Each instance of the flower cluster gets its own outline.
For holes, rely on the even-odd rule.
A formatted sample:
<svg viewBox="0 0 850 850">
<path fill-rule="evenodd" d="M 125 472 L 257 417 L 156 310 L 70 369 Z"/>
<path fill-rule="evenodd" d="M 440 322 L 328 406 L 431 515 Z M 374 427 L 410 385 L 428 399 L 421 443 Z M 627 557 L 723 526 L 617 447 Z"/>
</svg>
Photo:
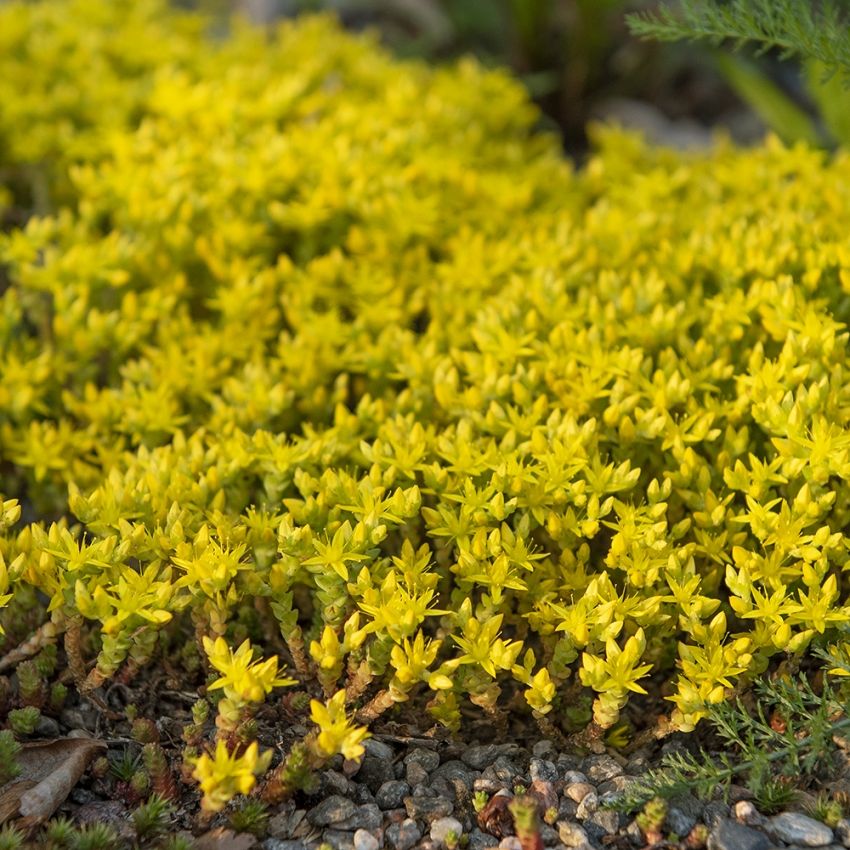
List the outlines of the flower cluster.
<svg viewBox="0 0 850 850">
<path fill-rule="evenodd" d="M 196 677 L 207 661 L 220 673 L 230 722 L 289 680 L 278 676 L 279 653 L 307 690 L 330 701 L 313 710 L 321 752 L 357 756 L 367 722 L 411 702 L 453 728 L 467 699 L 497 719 L 519 692 L 540 721 L 562 727 L 578 695 L 592 700 L 596 726 L 609 728 L 655 680 L 668 680 L 673 725 L 686 730 L 780 655 L 836 640 L 847 618 L 850 500 L 850 375 L 848 371 L 850 158 L 777 143 L 743 151 L 723 142 L 699 155 L 651 149 L 635 135 L 596 131 L 594 153 L 579 172 L 565 162 L 556 139 L 535 130 L 535 113 L 517 82 L 469 62 L 438 70 L 392 60 L 369 40 L 345 35 L 324 17 L 284 24 L 272 36 L 241 26 L 216 44 L 206 42 L 201 19 L 171 13 L 158 3 L 126 4 L 65 0 L 0 6 L 0 136 L 9 224 L 0 236 L 0 549 L 8 625 L 20 608 L 46 598 L 47 639 L 88 629 L 98 655 L 89 686 L 164 656 Z M 232 745 L 214 774 L 247 788 L 253 767 L 231 771 Z M 88 87 L 68 102 L 49 77 Z M 209 758 L 196 769 L 215 797 Z"/>
</svg>

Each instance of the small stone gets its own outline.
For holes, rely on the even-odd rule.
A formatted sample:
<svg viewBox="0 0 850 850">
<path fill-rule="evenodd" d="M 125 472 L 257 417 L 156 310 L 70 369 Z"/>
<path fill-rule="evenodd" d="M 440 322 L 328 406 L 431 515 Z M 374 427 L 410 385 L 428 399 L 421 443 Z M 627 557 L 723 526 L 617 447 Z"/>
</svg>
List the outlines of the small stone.
<svg viewBox="0 0 850 850">
<path fill-rule="evenodd" d="M 61 711 L 59 719 L 61 725 L 66 728 L 83 730 L 90 733 L 94 728 L 90 715 L 77 708 L 66 708 Z"/>
<path fill-rule="evenodd" d="M 412 788 L 411 794 L 415 797 L 434 798 L 440 796 L 430 784 L 423 784 L 418 784 Z"/>
<path fill-rule="evenodd" d="M 392 760 L 394 756 L 393 748 L 385 743 L 374 738 L 368 738 L 363 742 L 363 746 L 367 755 L 376 758 L 388 761 Z"/>
<path fill-rule="evenodd" d="M 479 778 L 474 780 L 473 785 L 473 791 L 482 791 L 489 794 L 492 794 L 497 792 L 505 787 L 503 783 L 497 780 Z"/>
<path fill-rule="evenodd" d="M 568 770 L 564 772 L 563 777 L 565 784 L 584 783 L 589 782 L 586 774 L 576 770 Z"/>
<path fill-rule="evenodd" d="M 596 826 L 600 829 L 607 835 L 613 835 L 619 830 L 620 824 L 620 817 L 618 812 L 608 809 L 600 809 L 591 815 L 584 824 L 586 828 L 590 825 Z"/>
<path fill-rule="evenodd" d="M 366 829 L 375 829 L 380 827 L 382 822 L 382 815 L 377 805 L 373 804 L 357 805 L 351 800 L 335 794 L 323 801 L 307 814 L 307 820 L 316 827 L 332 826 L 339 830 L 349 831 L 361 828 Z"/>
<path fill-rule="evenodd" d="M 383 816 L 378 806 L 373 803 L 358 806 L 355 814 L 339 825 L 339 828 L 347 830 L 365 829 L 368 830 L 376 830 L 380 828 L 383 822 Z"/>
<path fill-rule="evenodd" d="M 450 785 L 454 780 L 459 780 L 465 785 L 467 789 L 471 789 L 473 781 L 476 777 L 469 767 L 459 760 L 449 760 L 431 772 L 431 780 L 435 782 L 441 779 L 447 781 Z"/>
<path fill-rule="evenodd" d="M 379 850 L 380 844 L 377 838 L 370 832 L 364 829 L 357 829 L 354 834 L 354 850 Z"/>
<path fill-rule="evenodd" d="M 428 772 L 422 765 L 417 762 L 413 762 L 406 765 L 405 779 L 410 786 L 420 785 L 428 782 L 430 777 Z"/>
<path fill-rule="evenodd" d="M 357 778 L 358 784 L 365 784 L 373 794 L 375 793 L 382 784 L 395 778 L 395 774 L 392 762 L 388 759 L 379 758 L 367 754 L 363 759 L 360 769 L 357 774 Z"/>
<path fill-rule="evenodd" d="M 615 793 L 619 794 L 638 782 L 636 778 L 624 775 L 619 775 L 598 785 L 597 789 L 597 793 L 601 796 L 608 794 Z"/>
<path fill-rule="evenodd" d="M 636 847 L 643 847 L 647 844 L 644 838 L 643 831 L 636 820 L 632 820 L 626 828 L 625 833 L 631 842 Z"/>
<path fill-rule="evenodd" d="M 539 826 L 539 832 L 542 842 L 545 847 L 555 847 L 561 844 L 558 831 L 548 824 L 542 822 Z"/>
<path fill-rule="evenodd" d="M 586 758 L 584 765 L 584 771 L 591 782 L 600 783 L 608 780 L 624 772 L 621 764 L 612 757 L 607 755 L 597 755 Z"/>
<path fill-rule="evenodd" d="M 740 800 L 750 800 L 753 798 L 753 794 L 750 789 L 744 786 L 737 785 L 733 783 L 729 785 L 727 795 L 730 803 L 734 803 Z"/>
<path fill-rule="evenodd" d="M 377 791 L 375 795 L 375 801 L 382 810 L 394 809 L 403 806 L 404 798 L 410 794 L 411 790 L 407 782 L 396 780 L 391 780 L 382 784 Z"/>
<path fill-rule="evenodd" d="M 451 815 L 454 807 L 450 800 L 443 798 L 409 796 L 404 799 L 404 803 L 409 818 L 426 821 L 430 823 L 435 819 Z"/>
<path fill-rule="evenodd" d="M 702 817 L 703 821 L 709 828 L 713 828 L 722 820 L 730 817 L 730 807 L 721 801 L 712 801 L 704 805 Z"/>
<path fill-rule="evenodd" d="M 559 772 L 556 765 L 550 761 L 538 758 L 532 758 L 529 765 L 529 773 L 532 781 L 539 780 L 550 782 L 556 782 L 559 778 Z"/>
<path fill-rule="evenodd" d="M 459 839 L 463 832 L 463 827 L 459 820 L 452 817 L 442 817 L 432 821 L 430 832 L 430 837 L 432 841 L 439 846 L 446 846 L 450 842 L 446 839 L 449 839 L 451 835 L 456 843 Z"/>
<path fill-rule="evenodd" d="M 556 748 L 553 742 L 549 740 L 543 740 L 535 743 L 532 748 L 532 755 L 539 758 L 545 758 L 556 757 L 557 753 Z"/>
<path fill-rule="evenodd" d="M 846 848 L 850 848 L 850 819 L 842 818 L 836 825 L 834 832 L 840 843 Z"/>
<path fill-rule="evenodd" d="M 333 770 L 326 770 L 322 776 L 322 780 L 325 792 L 333 795 L 352 796 L 354 783 L 340 772 Z"/>
<path fill-rule="evenodd" d="M 730 819 L 721 819 L 709 835 L 707 846 L 709 850 L 770 850 L 771 842 L 764 834 Z"/>
<path fill-rule="evenodd" d="M 584 820 L 588 818 L 597 811 L 599 803 L 599 798 L 595 791 L 591 791 L 584 796 L 578 806 L 576 814 L 577 820 Z"/>
<path fill-rule="evenodd" d="M 765 819 L 751 802 L 746 800 L 740 800 L 733 805 L 732 810 L 733 815 L 737 821 L 746 825 L 758 827 L 764 825 Z"/>
<path fill-rule="evenodd" d="M 594 786 L 586 782 L 575 782 L 566 786 L 563 793 L 567 797 L 577 803 L 581 803 L 588 794 L 596 792 Z"/>
<path fill-rule="evenodd" d="M 502 752 L 502 746 L 494 744 L 488 744 L 484 745 L 475 745 L 467 748 L 461 757 L 462 761 L 470 767 L 476 770 L 481 770 L 491 765 Z"/>
<path fill-rule="evenodd" d="M 574 848 L 581 847 L 589 842 L 587 832 L 579 825 L 569 821 L 558 821 L 556 825 L 557 827 L 560 841 L 569 848 Z"/>
<path fill-rule="evenodd" d="M 400 823 L 390 825 L 386 831 L 386 839 L 389 846 L 395 850 L 409 850 L 418 842 L 422 834 L 414 819 L 408 818 Z"/>
<path fill-rule="evenodd" d="M 501 840 L 498 846 L 500 850 L 522 850 L 522 845 L 520 840 L 517 836 L 511 835 L 513 836 L 507 836 Z"/>
<path fill-rule="evenodd" d="M 329 828 L 324 830 L 322 837 L 323 842 L 329 845 L 334 850 L 354 850 L 354 837 L 352 832 L 343 830 Z"/>
<path fill-rule="evenodd" d="M 581 759 L 576 756 L 560 753 L 556 759 L 556 763 L 560 771 L 578 771 L 581 765 Z"/>
<path fill-rule="evenodd" d="M 804 814 L 793 812 L 785 812 L 768 819 L 767 826 L 768 830 L 780 840 L 790 844 L 796 844 L 805 847 L 822 847 L 831 843 L 833 839 L 833 831 L 826 825 Z"/>
<path fill-rule="evenodd" d="M 429 773 L 437 768 L 440 762 L 440 756 L 434 751 L 420 746 L 409 751 L 403 760 L 406 766 L 414 763 L 420 765 Z"/>
<path fill-rule="evenodd" d="M 322 827 L 343 822 L 355 814 L 357 807 L 353 801 L 340 795 L 332 795 L 321 802 L 307 814 L 307 819 L 312 825 Z"/>
<path fill-rule="evenodd" d="M 541 780 L 534 780 L 528 790 L 529 795 L 536 799 L 539 804 L 541 813 L 552 809 L 558 810 L 559 797 L 552 782 Z"/>
<path fill-rule="evenodd" d="M 34 731 L 34 736 L 53 740 L 60 736 L 60 728 L 59 724 L 55 719 L 42 715 L 38 721 Z"/>
<path fill-rule="evenodd" d="M 484 850 L 493 846 L 493 837 L 477 828 L 473 828 L 468 835 L 468 839 L 467 850 Z"/>
<path fill-rule="evenodd" d="M 355 783 L 352 796 L 355 802 L 361 805 L 374 802 L 374 796 L 366 784 Z"/>
<path fill-rule="evenodd" d="M 307 845 L 300 839 L 282 839 L 271 837 L 262 842 L 261 847 L 265 850 L 307 850 Z"/>
<path fill-rule="evenodd" d="M 686 837 L 696 824 L 696 818 L 692 816 L 676 806 L 670 806 L 667 813 L 665 824 L 667 830 L 682 838 Z"/>
<path fill-rule="evenodd" d="M 562 797 L 559 804 L 558 811 L 558 820 L 575 820 L 578 808 L 578 804 L 574 801 L 566 797 Z"/>
</svg>

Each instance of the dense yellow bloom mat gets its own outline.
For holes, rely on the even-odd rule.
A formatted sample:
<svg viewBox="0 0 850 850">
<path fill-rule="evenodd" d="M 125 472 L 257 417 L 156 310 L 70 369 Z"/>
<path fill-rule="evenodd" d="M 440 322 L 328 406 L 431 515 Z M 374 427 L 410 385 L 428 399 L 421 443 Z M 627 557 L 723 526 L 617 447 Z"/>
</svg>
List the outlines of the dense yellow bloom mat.
<svg viewBox="0 0 850 850">
<path fill-rule="evenodd" d="M 420 700 L 438 721 L 456 727 L 465 699 L 492 713 L 523 709 L 563 728 L 564 707 L 591 692 L 597 729 L 616 723 L 630 695 L 666 678 L 673 725 L 685 729 L 780 653 L 804 653 L 814 642 L 843 644 L 850 512 L 850 384 L 845 323 L 850 315 L 850 158 L 778 144 L 687 155 L 648 148 L 637 137 L 605 130 L 585 168 L 570 167 L 555 138 L 535 131 L 536 113 L 518 83 L 470 63 L 440 70 L 397 61 L 321 17 L 283 26 L 271 35 L 245 26 L 220 39 L 199 18 L 169 13 L 157 3 L 72 1 L 0 6 L 0 364 L 0 547 L 9 641 L 50 642 L 70 630 L 95 666 L 77 677 L 87 690 L 167 657 L 204 681 L 198 658 L 216 673 L 221 727 L 295 678 L 311 693 L 326 752 L 358 753 L 363 724 L 407 700 Z"/>
</svg>

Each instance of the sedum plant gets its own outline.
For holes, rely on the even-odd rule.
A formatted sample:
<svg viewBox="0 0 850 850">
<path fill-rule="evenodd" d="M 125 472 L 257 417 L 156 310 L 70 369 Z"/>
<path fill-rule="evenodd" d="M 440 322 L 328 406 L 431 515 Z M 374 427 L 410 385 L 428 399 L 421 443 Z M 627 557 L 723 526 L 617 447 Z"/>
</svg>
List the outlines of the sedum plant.
<svg viewBox="0 0 850 850">
<path fill-rule="evenodd" d="M 14 211 L 0 237 L 0 588 L 6 672 L 60 649 L 79 695 L 101 702 L 104 686 L 133 682 L 161 662 L 201 693 L 177 760 L 153 737 L 143 745 L 144 780 L 159 795 L 175 800 L 177 777 L 201 784 L 206 816 L 247 792 L 270 802 L 315 785 L 314 771 L 336 755 L 358 759 L 369 727 L 398 712 L 457 729 L 470 703 L 503 730 L 508 710 L 526 712 L 547 735 L 597 747 L 620 722 L 642 718 L 643 692 L 667 694 L 671 713 L 645 731 L 689 730 L 779 661 L 793 663 L 828 643 L 838 659 L 847 655 L 850 458 L 848 378 L 850 159 L 772 140 L 750 151 L 723 144 L 697 155 L 648 148 L 635 136 L 599 129 L 594 154 L 579 172 L 563 159 L 557 139 L 535 131 L 536 112 L 513 79 L 470 62 L 437 69 L 391 59 L 369 39 L 347 36 L 327 17 L 306 18 L 265 33 L 235 22 L 227 39 L 208 40 L 203 18 L 174 13 L 158 2 L 123 3 L 61 0 L 0 6 L 0 81 L 3 197 Z M 284 715 L 310 715 L 316 726 L 286 752 L 261 751 L 255 736 L 259 709 Z M 86 33 L 84 58 L 109 100 L 51 97 L 47 79 L 91 79 L 63 45 Z M 50 670 L 24 666 L 7 708 L 55 700 Z M 33 145 L 5 141 L 28 127 Z"/>
</svg>

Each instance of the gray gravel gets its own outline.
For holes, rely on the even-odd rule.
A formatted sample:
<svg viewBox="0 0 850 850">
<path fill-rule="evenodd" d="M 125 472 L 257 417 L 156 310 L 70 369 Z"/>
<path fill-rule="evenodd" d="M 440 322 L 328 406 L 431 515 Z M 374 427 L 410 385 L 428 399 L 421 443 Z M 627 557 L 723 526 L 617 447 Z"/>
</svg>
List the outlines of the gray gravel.
<svg viewBox="0 0 850 850">
<path fill-rule="evenodd" d="M 718 799 L 706 802 L 687 794 L 671 801 L 659 837 L 644 833 L 641 819 L 622 815 L 610 805 L 654 763 L 640 753 L 626 759 L 604 753 L 582 758 L 560 752 L 548 741 L 538 742 L 530 751 L 514 743 L 480 744 L 465 748 L 435 742 L 433 746 L 407 746 L 370 739 L 361 767 L 340 764 L 322 774 L 321 791 L 316 797 L 285 804 L 270 818 L 269 837 L 258 844 L 258 850 L 317 850 L 323 842 L 335 850 L 449 850 L 456 846 L 470 850 L 519 850 L 508 805 L 517 791 L 535 797 L 541 814 L 540 836 L 544 849 L 604 850 L 608 846 L 638 849 L 661 837 L 663 847 L 716 850 L 801 850 L 805 848 L 850 849 L 850 821 L 841 821 L 834 830 L 798 810 L 765 816 L 744 787 L 733 787 L 729 803 Z"/>
</svg>

